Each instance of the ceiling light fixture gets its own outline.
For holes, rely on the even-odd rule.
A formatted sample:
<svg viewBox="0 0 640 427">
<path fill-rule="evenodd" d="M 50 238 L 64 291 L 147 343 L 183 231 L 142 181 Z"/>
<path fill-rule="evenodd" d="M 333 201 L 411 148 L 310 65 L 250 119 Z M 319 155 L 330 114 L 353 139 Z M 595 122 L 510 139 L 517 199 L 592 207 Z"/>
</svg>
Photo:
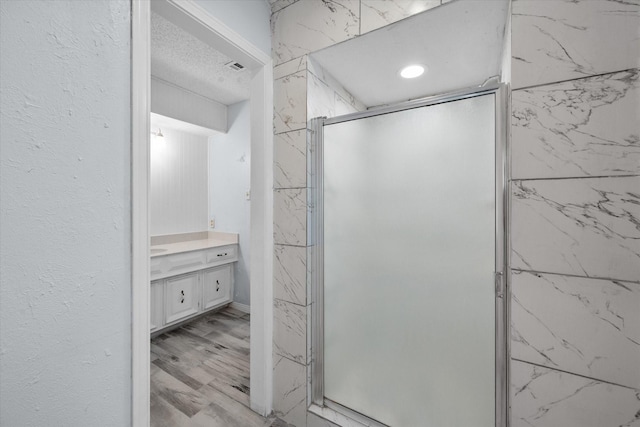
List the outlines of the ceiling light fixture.
<svg viewBox="0 0 640 427">
<path fill-rule="evenodd" d="M 406 79 L 409 79 L 418 77 L 422 75 L 425 71 L 426 67 L 420 65 L 414 64 L 416 65 L 410 65 L 403 68 L 400 72 L 400 76 Z"/>
</svg>

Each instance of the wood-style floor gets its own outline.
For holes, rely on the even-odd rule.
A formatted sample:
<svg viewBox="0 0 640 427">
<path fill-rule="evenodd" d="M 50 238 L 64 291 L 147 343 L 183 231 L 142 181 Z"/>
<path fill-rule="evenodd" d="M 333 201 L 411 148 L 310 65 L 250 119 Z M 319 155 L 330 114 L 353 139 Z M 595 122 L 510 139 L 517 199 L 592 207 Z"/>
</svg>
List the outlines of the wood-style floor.
<svg viewBox="0 0 640 427">
<path fill-rule="evenodd" d="M 151 427 L 189 427 L 193 426 L 224 427 L 266 427 L 287 425 L 274 418 L 263 418 L 249 409 L 249 315 L 231 308 L 226 309 L 205 316 L 172 331 L 162 334 L 151 340 Z"/>
</svg>

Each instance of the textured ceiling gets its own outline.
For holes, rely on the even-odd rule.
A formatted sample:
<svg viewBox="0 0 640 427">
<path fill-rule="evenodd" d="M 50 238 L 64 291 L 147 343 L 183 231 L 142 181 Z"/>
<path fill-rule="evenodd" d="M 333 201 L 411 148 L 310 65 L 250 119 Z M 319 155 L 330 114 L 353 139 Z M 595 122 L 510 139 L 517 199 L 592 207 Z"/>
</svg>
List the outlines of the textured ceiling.
<svg viewBox="0 0 640 427">
<path fill-rule="evenodd" d="M 175 25 L 153 11 L 151 17 L 151 75 L 226 105 L 249 99 L 250 70 L 236 72 L 224 66 L 233 60 Z"/>
</svg>

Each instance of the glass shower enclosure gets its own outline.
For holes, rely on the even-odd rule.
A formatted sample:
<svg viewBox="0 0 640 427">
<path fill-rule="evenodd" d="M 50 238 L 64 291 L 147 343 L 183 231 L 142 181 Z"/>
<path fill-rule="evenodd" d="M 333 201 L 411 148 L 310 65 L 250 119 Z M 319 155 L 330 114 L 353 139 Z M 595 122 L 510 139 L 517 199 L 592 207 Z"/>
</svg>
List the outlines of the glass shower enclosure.
<svg viewBox="0 0 640 427">
<path fill-rule="evenodd" d="M 365 423 L 384 426 L 485 427 L 506 425 L 506 317 L 504 271 L 506 263 L 505 203 L 506 161 L 505 89 L 496 86 L 328 119 L 312 119 L 310 144 L 311 200 L 312 287 L 314 298 L 312 312 L 312 400 L 318 406 L 328 407 Z"/>
</svg>

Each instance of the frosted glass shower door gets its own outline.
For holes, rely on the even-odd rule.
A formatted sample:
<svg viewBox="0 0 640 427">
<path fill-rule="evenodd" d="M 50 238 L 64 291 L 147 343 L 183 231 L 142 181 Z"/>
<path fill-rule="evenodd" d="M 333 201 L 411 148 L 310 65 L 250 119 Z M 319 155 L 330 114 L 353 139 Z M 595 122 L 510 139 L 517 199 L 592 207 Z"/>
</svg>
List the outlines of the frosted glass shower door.
<svg viewBox="0 0 640 427">
<path fill-rule="evenodd" d="M 388 425 L 402 427 L 495 427 L 495 349 L 496 179 L 495 93 L 365 118 L 324 125 L 323 147 L 324 283 L 324 398 Z"/>
</svg>

